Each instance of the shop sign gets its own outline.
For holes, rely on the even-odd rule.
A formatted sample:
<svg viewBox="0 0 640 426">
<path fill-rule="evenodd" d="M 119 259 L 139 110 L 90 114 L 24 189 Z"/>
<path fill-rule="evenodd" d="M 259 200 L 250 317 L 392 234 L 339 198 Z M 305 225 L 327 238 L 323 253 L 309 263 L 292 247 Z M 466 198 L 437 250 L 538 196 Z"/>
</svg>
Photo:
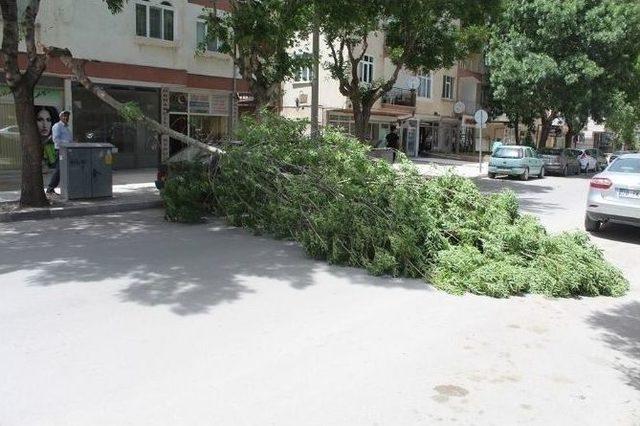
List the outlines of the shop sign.
<svg viewBox="0 0 640 426">
<path fill-rule="evenodd" d="M 203 95 L 191 94 L 189 97 L 189 112 L 194 113 L 198 113 L 209 114 L 210 110 L 210 104 L 209 95 Z"/>
<path fill-rule="evenodd" d="M 211 109 L 212 107 L 211 113 L 214 115 L 228 115 L 228 97 L 223 95 L 212 95 Z"/>
</svg>

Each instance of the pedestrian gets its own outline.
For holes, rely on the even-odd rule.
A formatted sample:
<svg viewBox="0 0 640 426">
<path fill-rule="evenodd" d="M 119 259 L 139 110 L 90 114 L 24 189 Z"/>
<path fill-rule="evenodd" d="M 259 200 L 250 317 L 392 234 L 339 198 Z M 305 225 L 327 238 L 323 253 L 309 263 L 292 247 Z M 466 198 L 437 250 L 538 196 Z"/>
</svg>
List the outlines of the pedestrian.
<svg viewBox="0 0 640 426">
<path fill-rule="evenodd" d="M 393 160 L 391 161 L 395 162 L 397 152 L 400 147 L 399 138 L 398 134 L 396 132 L 396 126 L 392 125 L 391 124 L 390 131 L 391 132 L 386 135 L 386 144 L 388 148 L 392 148 L 393 150 Z"/>
<path fill-rule="evenodd" d="M 73 140 L 72 133 L 69 127 L 70 111 L 64 110 L 59 114 L 60 121 L 53 125 L 52 130 L 52 137 L 56 153 L 55 170 L 49 182 L 47 190 L 46 189 L 47 194 L 55 194 L 55 188 L 58 186 L 60 178 L 60 168 L 59 151 L 61 143 L 71 143 Z"/>
</svg>

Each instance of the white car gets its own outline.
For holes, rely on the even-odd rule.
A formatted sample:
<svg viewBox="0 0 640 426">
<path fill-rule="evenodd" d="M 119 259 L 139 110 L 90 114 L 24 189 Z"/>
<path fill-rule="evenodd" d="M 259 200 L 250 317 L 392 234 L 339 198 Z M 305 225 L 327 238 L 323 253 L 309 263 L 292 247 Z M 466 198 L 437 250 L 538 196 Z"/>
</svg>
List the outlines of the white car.
<svg viewBox="0 0 640 426">
<path fill-rule="evenodd" d="M 614 222 L 640 226 L 640 154 L 627 154 L 619 157 L 607 167 L 605 171 L 593 177 L 590 182 L 585 219 L 585 230 L 593 232 L 599 231 L 602 224 L 608 222 Z"/>
<path fill-rule="evenodd" d="M 580 163 L 581 171 L 585 173 L 592 171 L 598 172 L 598 163 L 597 158 L 591 156 L 587 150 L 577 149 L 573 150 L 577 158 Z"/>
</svg>

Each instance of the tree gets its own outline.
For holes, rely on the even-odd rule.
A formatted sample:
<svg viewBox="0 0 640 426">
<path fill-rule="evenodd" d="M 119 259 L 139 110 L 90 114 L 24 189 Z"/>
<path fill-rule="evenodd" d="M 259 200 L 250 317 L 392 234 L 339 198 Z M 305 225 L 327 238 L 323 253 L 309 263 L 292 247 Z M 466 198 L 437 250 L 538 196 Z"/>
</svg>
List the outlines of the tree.
<svg viewBox="0 0 640 426">
<path fill-rule="evenodd" d="M 564 117 L 569 126 L 568 144 L 574 134 L 580 130 L 590 115 L 597 118 L 607 116 L 611 96 L 620 90 L 626 91 L 634 77 L 632 74 L 640 49 L 636 41 L 640 35 L 640 6 L 636 0 L 564 0 L 560 8 L 556 0 L 505 0 L 504 9 L 493 29 L 488 56 L 491 76 L 490 82 L 496 99 L 503 101 L 510 114 L 517 115 L 524 111 L 532 111 L 542 124 L 539 142 L 545 144 L 555 118 Z"/>
<path fill-rule="evenodd" d="M 376 101 L 393 88 L 400 72 L 404 68 L 417 72 L 424 72 L 452 66 L 456 61 L 475 49 L 479 49 L 482 38 L 487 35 L 485 23 L 499 1 L 493 0 L 480 2 L 467 0 L 436 1 L 432 0 L 316 0 L 315 5 L 318 15 L 324 17 L 320 27 L 331 55 L 325 67 L 339 83 L 339 91 L 351 101 L 354 116 L 356 137 L 364 140 L 372 108 Z M 389 75 L 384 75 L 370 82 L 362 82 L 358 70 L 359 64 L 368 52 L 370 42 L 377 37 L 384 37 L 385 48 L 393 66 Z"/>
<path fill-rule="evenodd" d="M 1 0 L 0 9 L 2 15 L 3 35 L 1 53 L 4 64 L 5 77 L 14 99 L 22 151 L 22 179 L 20 205 L 37 207 L 49 205 L 45 195 L 41 169 L 42 165 L 42 149 L 37 128 L 34 104 L 34 90 L 36 85 L 46 68 L 49 56 L 38 51 L 36 43 L 35 28 L 41 0 Z M 24 70 L 20 70 L 19 59 L 19 43 L 23 34 L 26 47 L 26 54 L 27 64 Z M 120 11 L 125 0 L 103 0 L 113 13 Z"/>
<path fill-rule="evenodd" d="M 640 132 L 640 101 L 637 96 L 632 100 L 627 97 L 625 93 L 619 92 L 613 97 L 613 103 L 611 111 L 606 120 L 606 127 L 615 133 L 614 142 L 616 148 L 638 149 L 640 145 L 639 130 Z"/>
<path fill-rule="evenodd" d="M 296 46 L 298 40 L 308 35 L 311 27 L 311 11 L 310 2 L 303 0 L 229 0 L 231 8 L 229 13 L 217 14 L 216 0 L 212 0 L 213 9 L 207 14 L 208 30 L 207 39 L 218 39 L 221 43 L 218 51 L 229 54 L 233 58 L 241 76 L 248 84 L 255 101 L 257 108 L 276 108 L 280 99 L 282 82 L 294 76 L 300 68 L 311 63 L 311 56 L 302 52 L 295 54 L 291 52 Z"/>
</svg>

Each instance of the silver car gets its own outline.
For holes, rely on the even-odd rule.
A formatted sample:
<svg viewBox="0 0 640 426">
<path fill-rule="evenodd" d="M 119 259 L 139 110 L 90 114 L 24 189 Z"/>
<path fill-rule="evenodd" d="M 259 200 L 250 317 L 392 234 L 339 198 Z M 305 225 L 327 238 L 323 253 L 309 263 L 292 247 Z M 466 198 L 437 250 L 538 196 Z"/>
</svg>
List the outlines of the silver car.
<svg viewBox="0 0 640 426">
<path fill-rule="evenodd" d="M 590 182 L 585 219 L 585 230 L 594 232 L 599 231 L 602 224 L 608 222 L 614 222 L 640 226 L 640 154 L 627 154 L 619 157 L 607 167 L 605 171 L 593 177 Z"/>
</svg>

